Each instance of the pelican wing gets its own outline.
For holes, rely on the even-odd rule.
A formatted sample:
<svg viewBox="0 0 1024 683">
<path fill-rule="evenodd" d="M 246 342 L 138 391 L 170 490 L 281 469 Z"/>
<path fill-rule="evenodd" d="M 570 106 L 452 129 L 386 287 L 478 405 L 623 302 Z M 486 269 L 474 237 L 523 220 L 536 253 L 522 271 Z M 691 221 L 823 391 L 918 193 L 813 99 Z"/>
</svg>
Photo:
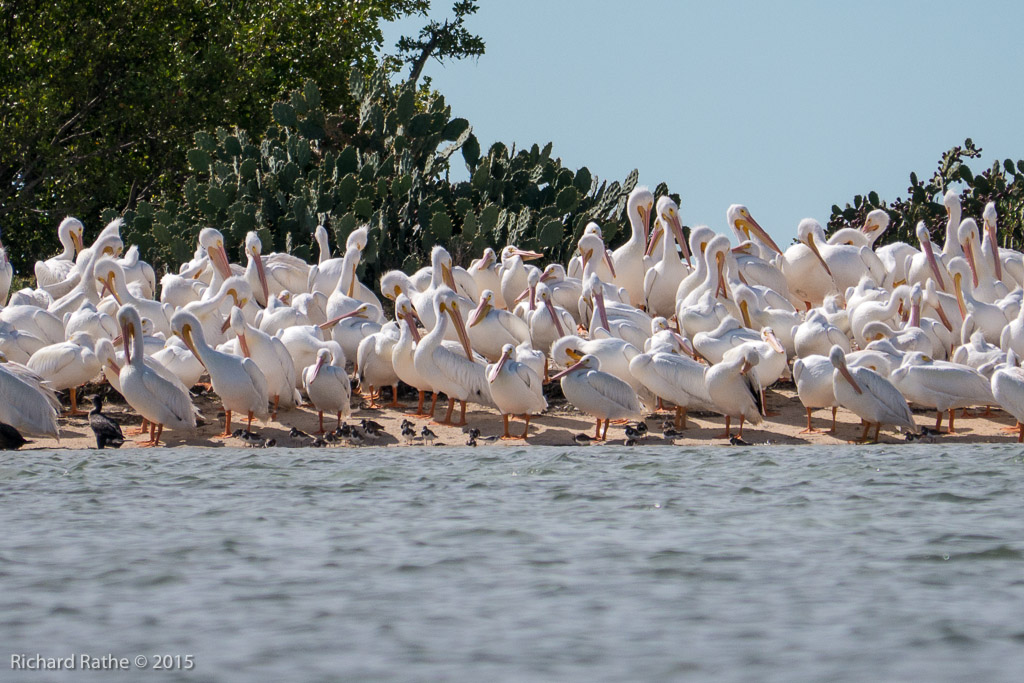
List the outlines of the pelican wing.
<svg viewBox="0 0 1024 683">
<path fill-rule="evenodd" d="M 48 346 L 36 352 L 28 361 L 28 367 L 42 377 L 49 379 L 54 377 L 70 364 L 75 362 L 78 354 L 75 345 L 68 343 L 61 343 Z"/>
<path fill-rule="evenodd" d="M 262 406 L 262 410 L 253 411 L 262 417 L 268 413 L 267 397 L 268 395 L 268 388 L 265 376 L 254 361 L 250 358 L 241 358 L 241 366 L 248 377 L 254 391 L 258 395 L 263 397 Z"/>
<path fill-rule="evenodd" d="M 606 400 L 637 414 L 641 413 L 641 407 L 636 392 L 624 381 L 608 373 L 600 371 L 589 371 L 587 375 L 587 382 L 596 393 Z"/>
<path fill-rule="evenodd" d="M 454 385 L 462 390 L 458 393 L 464 393 L 466 399 L 485 406 L 494 407 L 489 385 L 486 379 L 486 365 L 469 361 L 465 356 L 452 352 L 445 347 L 439 347 L 434 355 L 434 361 L 438 369 L 445 377 L 445 385 Z"/>
<path fill-rule="evenodd" d="M 153 399 L 163 404 L 180 424 L 171 426 L 186 426 L 190 428 L 195 428 L 197 411 L 186 391 L 182 391 L 180 382 L 174 383 L 159 375 L 147 365 L 145 370 L 141 373 L 145 390 Z"/>
<path fill-rule="evenodd" d="M 11 372 L 13 363 L 2 363 L 0 369 L 0 421 L 9 424 L 25 434 L 36 436 L 49 436 L 58 437 L 57 412 L 59 406 L 52 391 L 42 383 L 24 379 L 16 372 Z"/>
<path fill-rule="evenodd" d="M 877 373 L 867 368 L 851 368 L 850 371 L 859 385 L 877 400 L 882 411 L 881 422 L 916 429 L 912 413 L 906 400 L 891 382 Z"/>
</svg>

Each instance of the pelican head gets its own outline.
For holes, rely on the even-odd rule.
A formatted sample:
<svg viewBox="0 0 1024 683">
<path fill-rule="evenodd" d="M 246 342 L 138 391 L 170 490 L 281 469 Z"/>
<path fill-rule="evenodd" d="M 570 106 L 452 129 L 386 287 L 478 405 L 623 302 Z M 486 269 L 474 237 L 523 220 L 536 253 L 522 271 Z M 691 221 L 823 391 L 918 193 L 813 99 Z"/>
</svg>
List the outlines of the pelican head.
<svg viewBox="0 0 1024 683">
<path fill-rule="evenodd" d="M 468 327 L 471 328 L 482 322 L 493 308 L 494 291 L 485 288 L 481 293 L 478 305 L 472 312 L 467 323 Z"/>
<path fill-rule="evenodd" d="M 954 216 L 958 220 L 961 213 L 961 203 L 959 195 L 955 190 L 951 189 L 943 195 L 943 203 L 948 217 Z"/>
<path fill-rule="evenodd" d="M 439 294 L 437 298 L 437 309 L 438 315 L 444 313 L 448 315 L 454 325 L 456 333 L 468 359 L 473 360 L 472 350 L 465 323 L 459 304 L 457 295 L 451 289 L 444 289 Z"/>
<path fill-rule="evenodd" d="M 752 216 L 746 206 L 739 204 L 732 204 L 727 211 L 727 221 L 741 239 L 755 239 L 759 240 L 771 249 L 781 255 L 782 251 L 774 241 Z"/>
<path fill-rule="evenodd" d="M 603 241 L 603 235 L 601 227 L 594 221 L 589 221 L 585 227 L 583 233 L 584 235 L 589 234 L 593 234 L 602 239 Z"/>
<path fill-rule="evenodd" d="M 60 224 L 58 228 L 58 235 L 62 244 L 66 245 L 69 241 L 73 249 L 73 256 L 78 254 L 83 249 L 83 244 L 84 226 L 79 219 L 68 216 Z"/>
<path fill-rule="evenodd" d="M 132 340 L 141 333 L 141 318 L 140 314 L 135 306 L 131 304 L 126 304 L 119 308 L 116 315 L 116 321 L 121 331 L 121 340 L 123 344 L 126 364 L 131 363 L 131 356 Z"/>
<path fill-rule="evenodd" d="M 368 232 L 369 228 L 366 224 L 357 228 L 351 232 L 346 240 L 346 250 L 353 250 L 361 253 L 366 248 L 368 241 Z"/>
<path fill-rule="evenodd" d="M 501 355 L 497 363 L 494 364 L 487 376 L 488 383 L 492 383 L 496 380 L 502 369 L 510 357 L 514 355 L 515 351 L 515 346 L 510 343 L 503 344 Z"/>
<path fill-rule="evenodd" d="M 830 277 L 833 277 L 830 269 L 820 252 L 816 242 L 825 242 L 825 235 L 824 230 L 819 222 L 812 218 L 805 218 L 799 222 L 797 233 L 797 240 L 807 246 L 816 257 Z"/>
<path fill-rule="evenodd" d="M 847 366 L 845 353 L 840 346 L 834 344 L 829 353 L 829 358 L 834 368 L 838 370 L 845 379 L 853 388 L 858 394 L 862 394 L 863 390 L 851 374 Z"/>
<path fill-rule="evenodd" d="M 205 228 L 199 232 L 199 243 L 201 248 L 206 251 L 208 257 L 222 278 L 225 279 L 231 276 L 231 271 L 222 233 L 214 228 Z"/>
<path fill-rule="evenodd" d="M 333 355 L 331 350 L 327 348 L 320 348 L 317 352 L 316 361 L 309 379 L 309 385 L 316 381 L 315 380 L 324 366 L 333 363 Z"/>
<path fill-rule="evenodd" d="M 866 217 L 865 222 L 860 230 L 869 236 L 880 234 L 886 230 L 890 223 L 890 218 L 887 212 L 881 209 L 875 209 L 868 213 Z"/>
<path fill-rule="evenodd" d="M 97 261 L 94 272 L 97 281 L 102 284 L 104 291 L 108 290 L 119 304 L 123 304 L 118 287 L 123 285 L 125 278 L 124 272 L 120 265 L 113 258 L 105 257 Z"/>
<path fill-rule="evenodd" d="M 198 348 L 200 346 L 205 346 L 205 340 L 200 322 L 192 313 L 184 310 L 179 310 L 171 317 L 171 327 L 174 334 L 180 338 L 199 361 L 205 368 L 205 364 L 200 354 Z"/>
<path fill-rule="evenodd" d="M 979 284 L 977 256 L 975 252 L 976 245 L 980 245 L 979 234 L 979 230 L 976 221 L 972 218 L 966 218 L 960 224 L 957 235 L 972 274 L 973 286 L 978 288 Z"/>
<path fill-rule="evenodd" d="M 631 223 L 635 215 L 639 220 L 643 228 L 643 233 L 644 243 L 648 240 L 651 221 L 652 210 L 654 206 L 654 196 L 646 186 L 638 186 L 632 190 L 627 199 L 627 214 Z"/>
<path fill-rule="evenodd" d="M 676 241 L 681 247 L 684 257 L 688 264 L 690 263 L 691 254 L 688 243 L 683 234 L 681 222 L 679 215 L 679 208 L 675 201 L 667 196 L 663 196 L 658 199 L 656 212 L 658 217 L 671 231 Z"/>
<path fill-rule="evenodd" d="M 596 356 L 591 354 L 587 354 L 579 357 L 577 361 L 562 371 L 550 377 L 552 381 L 561 378 L 578 370 L 592 370 L 596 371 L 600 370 L 600 359 Z"/>
</svg>

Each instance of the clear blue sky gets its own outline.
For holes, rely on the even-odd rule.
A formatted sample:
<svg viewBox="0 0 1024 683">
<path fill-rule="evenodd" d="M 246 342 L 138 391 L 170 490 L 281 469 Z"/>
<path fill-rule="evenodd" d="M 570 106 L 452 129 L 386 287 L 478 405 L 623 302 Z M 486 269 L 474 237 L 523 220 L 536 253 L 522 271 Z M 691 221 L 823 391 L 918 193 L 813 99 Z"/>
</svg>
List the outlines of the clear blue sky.
<svg viewBox="0 0 1024 683">
<path fill-rule="evenodd" d="M 524 0 L 483 0 L 467 27 L 486 40 L 486 54 L 479 59 L 440 64 L 432 60 L 425 70 L 457 115 L 469 119 L 484 149 L 497 140 L 519 146 L 554 141 L 553 154 L 570 167 L 586 166 L 601 178 L 620 180 L 637 167 L 641 182 L 653 187 L 663 180 L 680 196 L 684 222 L 726 231 L 725 212 L 730 203 L 744 203 L 780 244 L 790 243 L 800 219 L 809 216 L 826 222 L 832 204 L 851 201 L 854 194 L 875 190 L 890 200 L 905 194 L 910 170 L 930 177 L 942 152 L 971 136 L 984 155 L 970 164 L 976 172 L 1002 158 L 1024 159 L 1024 50 L 1019 32 L 1024 25 L 1024 2 L 635 2 Z M 426 21 L 417 17 L 385 27 L 385 49 L 391 51 L 400 34 L 413 33 Z M 434 0 L 433 17 L 450 16 L 450 2 Z"/>
</svg>

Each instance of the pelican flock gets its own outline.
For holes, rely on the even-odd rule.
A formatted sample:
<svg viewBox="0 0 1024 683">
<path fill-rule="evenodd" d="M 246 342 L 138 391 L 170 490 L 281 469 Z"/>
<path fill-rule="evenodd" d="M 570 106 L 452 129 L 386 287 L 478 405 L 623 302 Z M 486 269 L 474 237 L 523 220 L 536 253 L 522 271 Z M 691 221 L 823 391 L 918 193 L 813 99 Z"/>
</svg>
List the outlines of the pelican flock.
<svg viewBox="0 0 1024 683">
<path fill-rule="evenodd" d="M 413 417 L 463 427 L 486 413 L 502 415 L 504 438 L 527 439 L 531 420 L 543 423 L 557 385 L 573 409 L 597 422 L 592 439 L 606 440 L 610 424 L 641 420 L 654 411 L 668 411 L 673 435 L 688 427 L 686 417 L 720 415 L 725 437 L 742 437 L 743 427 L 771 431 L 770 403 L 781 401 L 773 388 L 792 382 L 813 435 L 813 411 L 832 408 L 831 432 L 858 427 L 836 423 L 839 408 L 860 418 L 860 441 L 890 425 L 911 438 L 940 432 L 944 416 L 952 434 L 958 410 L 1002 408 L 1013 420 L 1007 427 L 1024 440 L 1024 373 L 1017 360 L 1024 355 L 1024 254 L 999 246 L 998 217 L 991 202 L 979 217 L 964 216 L 956 192 L 945 193 L 946 227 L 917 224 L 914 242 L 875 246 L 890 221 L 885 211 L 871 211 L 863 226 L 827 233 L 813 217 L 799 221 L 793 244 L 783 251 L 742 204 L 728 206 L 721 235 L 706 225 L 683 230 L 684 207 L 638 186 L 625 203 L 628 237 L 617 249 L 605 244 L 601 225 L 588 223 L 570 263 L 533 263 L 545 255 L 513 245 L 486 249 L 464 269 L 442 245 L 433 247 L 429 265 L 415 272 L 389 271 L 377 282 L 361 282 L 356 273 L 371 232 L 363 226 L 346 235 L 343 254 L 331 257 L 328 230 L 317 227 L 318 261 L 311 264 L 288 254 L 265 254 L 256 232 L 233 246 L 213 227 L 200 231 L 195 257 L 158 280 L 135 246 L 123 244 L 117 219 L 86 245 L 86 225 L 69 216 L 56 229 L 64 251 L 34 265 L 34 286 L 11 292 L 10 243 L 0 245 L 0 421 L 29 436 L 56 438 L 65 419 L 57 392 L 68 391 L 69 415 L 78 415 L 80 387 L 106 382 L 151 427 L 146 445 L 159 445 L 165 427 L 172 433 L 193 431 L 204 420 L 194 405 L 200 392 L 212 391 L 223 409 L 223 438 L 231 437 L 232 416 L 245 418 L 247 434 L 255 419 L 314 410 L 322 434 L 325 411 L 353 438 L 344 420 L 355 410 L 401 410 L 400 385 L 419 393 Z M 916 425 L 912 408 L 937 414 L 935 430 Z M 524 420 L 523 432 L 510 434 L 509 418 Z M 378 404 L 382 387 L 390 388 L 391 403 Z M 231 263 L 228 250 L 243 253 L 243 263 Z M 445 415 L 436 415 L 439 396 L 447 400 Z"/>
</svg>

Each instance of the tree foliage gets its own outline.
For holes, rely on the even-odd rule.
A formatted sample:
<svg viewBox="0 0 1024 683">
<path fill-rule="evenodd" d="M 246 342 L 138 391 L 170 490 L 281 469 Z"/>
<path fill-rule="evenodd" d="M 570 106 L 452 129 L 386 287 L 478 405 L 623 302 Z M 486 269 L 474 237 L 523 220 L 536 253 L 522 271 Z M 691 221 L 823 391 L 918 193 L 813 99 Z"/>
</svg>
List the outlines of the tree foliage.
<svg viewBox="0 0 1024 683">
<path fill-rule="evenodd" d="M 967 160 L 980 157 L 982 151 L 969 137 L 962 145 L 955 146 L 943 154 L 932 177 L 925 182 L 912 172 L 906 197 L 887 202 L 873 191 L 857 196 L 843 208 L 833 205 L 828 227 L 830 232 L 845 227 L 861 227 L 868 213 L 875 209 L 883 209 L 890 215 L 891 227 L 880 237 L 879 244 L 899 241 L 916 244 L 915 228 L 918 221 L 924 221 L 931 233 L 932 240 L 941 243 L 945 238 L 946 213 L 941 198 L 952 187 L 960 193 L 964 216 L 980 217 L 987 202 L 994 202 L 998 213 L 1000 246 L 1019 250 L 1024 244 L 1024 162 L 1007 159 L 977 173 L 969 167 Z"/>
<path fill-rule="evenodd" d="M 36 257 L 56 251 L 55 227 L 65 214 L 77 215 L 92 229 L 103 207 L 133 208 L 138 201 L 179 186 L 187 168 L 185 155 L 195 131 L 225 125 L 260 131 L 270 121 L 267 104 L 311 78 L 319 82 L 325 111 L 351 105 L 347 80 L 352 64 L 373 64 L 383 38 L 379 23 L 410 13 L 425 13 L 430 0 L 235 0 L 227 2 L 200 0 L 112 0 L 100 3 L 77 0 L 1 0 L 0 31 L 5 66 L 0 72 L 0 221 L 16 248 L 11 255 L 17 269 L 26 272 Z"/>
<path fill-rule="evenodd" d="M 552 143 L 518 151 L 496 142 L 484 155 L 468 121 L 454 116 L 441 95 L 420 101 L 414 82 L 390 83 L 388 70 L 379 69 L 365 76 L 353 75 L 349 88 L 358 105 L 355 113 L 327 114 L 313 82 L 272 106 L 273 123 L 260 135 L 220 127 L 211 133 L 198 133 L 188 158 L 194 172 L 184 183 L 184 192 L 168 192 L 158 201 L 140 203 L 137 211 L 127 211 L 127 240 L 139 243 L 145 255 L 166 266 L 178 264 L 190 255 L 201 227 L 219 227 L 229 244 L 240 250 L 246 231 L 257 230 L 266 249 L 286 250 L 306 258 L 313 258 L 313 232 L 318 223 L 331 230 L 335 249 L 343 248 L 346 236 L 359 224 L 370 225 L 370 240 L 361 264 L 361 275 L 370 283 L 389 268 L 415 269 L 427 261 L 433 244 L 444 244 L 462 264 L 488 246 L 499 247 L 509 243 L 544 251 L 552 260 L 567 260 L 588 221 L 597 220 L 610 241 L 625 224 L 626 198 L 637 182 L 636 170 L 622 182 L 602 183 L 585 168 L 569 169 L 551 155 Z M 464 163 L 470 179 L 458 183 L 449 181 L 451 164 Z M 668 188 L 661 184 L 655 194 L 668 194 Z"/>
</svg>

